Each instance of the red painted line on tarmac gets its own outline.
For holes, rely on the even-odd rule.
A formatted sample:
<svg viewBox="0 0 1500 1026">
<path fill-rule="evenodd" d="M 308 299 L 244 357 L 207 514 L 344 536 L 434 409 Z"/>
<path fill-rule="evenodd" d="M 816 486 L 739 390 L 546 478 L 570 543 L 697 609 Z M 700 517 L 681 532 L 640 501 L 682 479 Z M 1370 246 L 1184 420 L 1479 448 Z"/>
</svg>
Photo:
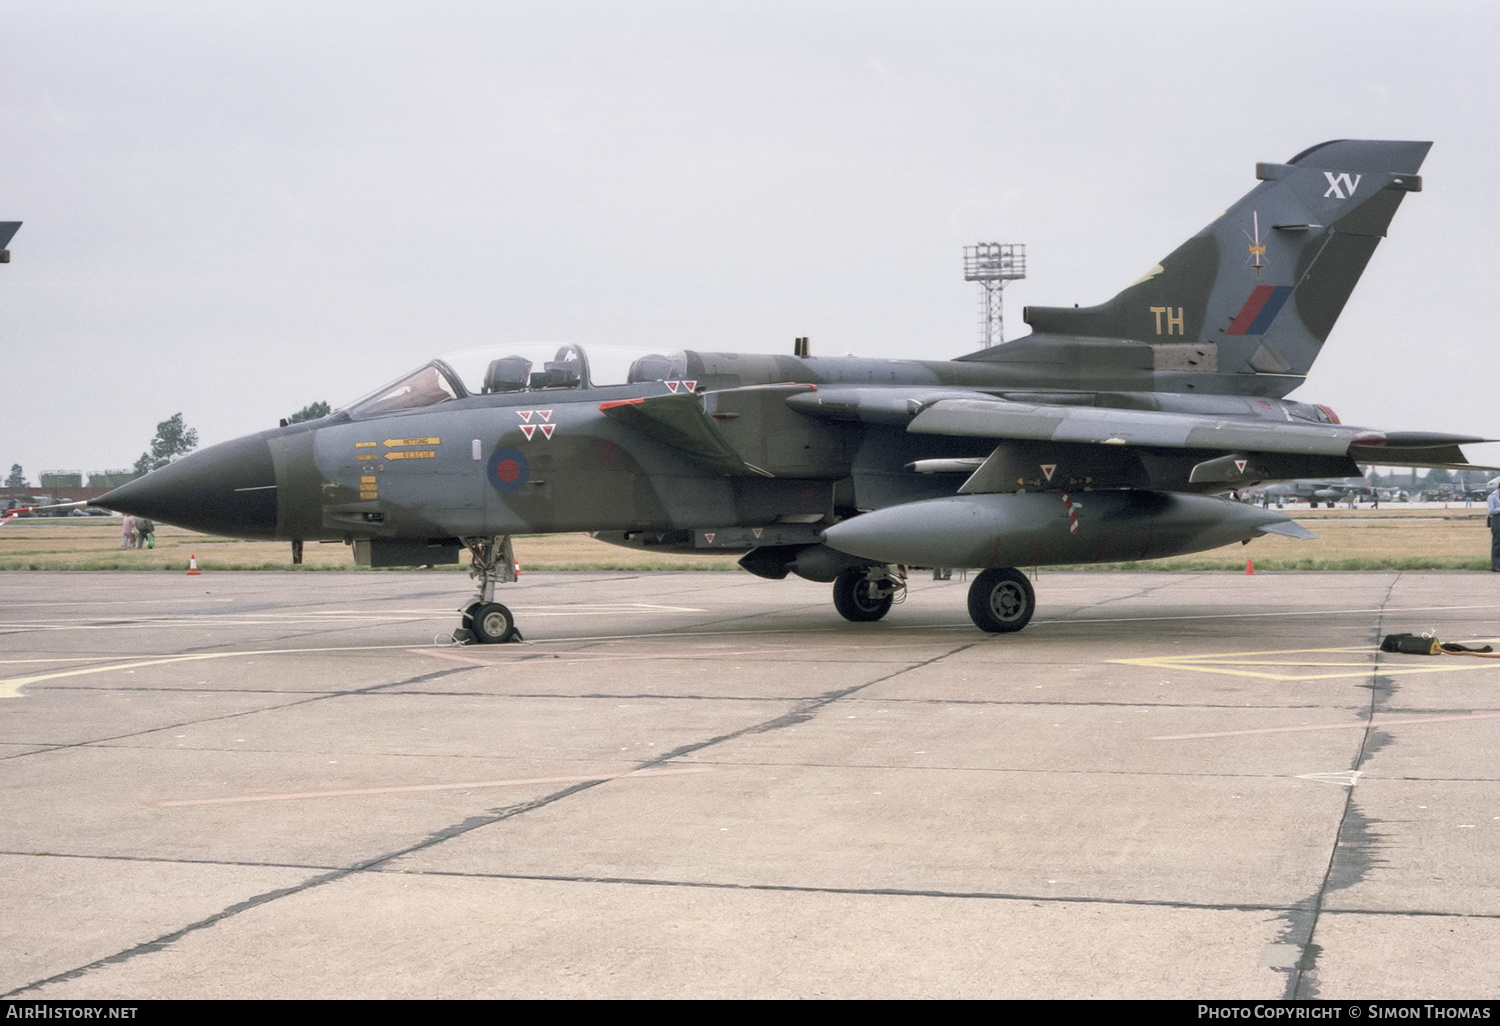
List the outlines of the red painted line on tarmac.
<svg viewBox="0 0 1500 1026">
<path fill-rule="evenodd" d="M 1307 725 L 1174 735 L 1154 736 L 1147 740 L 1163 741 L 1212 738 L 1293 732 L 1328 730 L 1361 729 L 1368 727 L 1379 729 L 1390 726 L 1500 718 L 1500 712 L 1438 716 L 1372 721 L 1359 721 L 1335 724 Z"/>
<path fill-rule="evenodd" d="M 688 767 L 633 771 L 616 774 L 524 778 L 471 782 L 394 786 L 374 788 L 269 794 L 200 799 L 164 800 L 151 803 L 154 807 L 167 808 L 313 799 L 320 798 L 416 793 L 450 790 L 477 789 L 544 784 L 594 782 L 603 782 L 630 778 L 712 772 L 713 766 Z"/>
<path fill-rule="evenodd" d="M 424 655 L 449 661 L 471 665 L 489 667 L 497 665 L 494 660 L 484 660 L 461 655 L 441 649 L 414 649 L 406 649 L 411 654 Z"/>
<path fill-rule="evenodd" d="M 539 664 L 606 663 L 629 661 L 698 661 L 710 656 L 719 658 L 791 655 L 807 662 L 809 658 L 803 648 L 788 645 L 776 647 L 735 650 L 717 650 L 658 653 L 557 653 L 543 657 L 547 661 Z M 412 649 L 407 652 L 466 664 L 487 667 L 509 666 L 504 659 L 482 659 L 463 655 L 444 649 Z M 530 643 L 525 647 L 509 646 L 495 655 L 502 656 L 506 650 L 535 660 L 538 655 L 535 646 L 551 643 L 558 644 L 569 643 L 581 639 L 562 638 Z M 869 651 L 870 645 L 831 645 L 819 647 L 818 652 L 849 651 Z M 970 623 L 949 625 L 971 627 Z M 916 625 L 923 629 L 933 625 Z M 633 636 L 622 640 L 635 640 Z"/>
</svg>

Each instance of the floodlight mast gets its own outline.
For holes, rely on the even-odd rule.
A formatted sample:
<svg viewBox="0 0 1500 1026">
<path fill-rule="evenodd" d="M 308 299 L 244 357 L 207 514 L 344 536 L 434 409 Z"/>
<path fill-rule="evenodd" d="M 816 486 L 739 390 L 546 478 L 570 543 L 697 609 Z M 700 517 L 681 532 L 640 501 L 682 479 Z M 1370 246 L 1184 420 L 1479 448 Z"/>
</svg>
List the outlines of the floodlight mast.
<svg viewBox="0 0 1500 1026">
<path fill-rule="evenodd" d="M 1025 278 L 1025 244 L 980 243 L 964 248 L 965 281 L 978 281 L 981 286 L 980 314 L 981 346 L 986 348 L 1004 341 L 1003 308 L 1002 292 L 1007 282 Z"/>
</svg>

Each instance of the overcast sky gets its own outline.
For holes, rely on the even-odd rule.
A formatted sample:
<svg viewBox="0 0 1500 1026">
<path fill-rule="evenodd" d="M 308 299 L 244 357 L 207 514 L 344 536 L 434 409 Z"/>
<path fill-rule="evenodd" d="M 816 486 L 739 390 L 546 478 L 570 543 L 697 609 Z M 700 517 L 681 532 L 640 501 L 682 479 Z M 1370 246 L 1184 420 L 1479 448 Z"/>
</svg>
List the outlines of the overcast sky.
<svg viewBox="0 0 1500 1026">
<path fill-rule="evenodd" d="M 1408 196 L 1298 398 L 1332 405 L 1347 423 L 1492 435 L 1500 431 L 1494 304 L 1497 292 L 1500 4 L 1403 2 L 861 3 L 610 3 L 0 2 L 0 220 L 24 221 L 0 276 L 0 468 L 94 470 L 130 466 L 161 421 L 179 410 L 206 445 L 263 428 L 315 399 L 340 405 L 440 353 L 495 342 L 547 341 L 789 353 L 794 336 L 810 335 L 815 353 L 941 359 L 977 348 L 977 287 L 961 280 L 961 247 L 982 240 L 1026 243 L 1031 277 L 1007 289 L 1007 336 L 1023 335 L 1022 305 L 1097 304 L 1119 291 L 1253 186 L 1255 161 L 1284 161 L 1315 142 L 1346 137 L 1434 140 L 1421 193 Z M 1470 452 L 1495 461 L 1500 445 Z"/>
</svg>

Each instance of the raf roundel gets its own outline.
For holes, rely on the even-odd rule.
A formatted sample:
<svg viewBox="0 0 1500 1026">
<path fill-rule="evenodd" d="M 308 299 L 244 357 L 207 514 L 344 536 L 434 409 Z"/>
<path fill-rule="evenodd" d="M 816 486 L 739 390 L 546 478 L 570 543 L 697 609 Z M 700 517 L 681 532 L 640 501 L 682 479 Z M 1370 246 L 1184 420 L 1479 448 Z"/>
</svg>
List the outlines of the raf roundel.
<svg viewBox="0 0 1500 1026">
<path fill-rule="evenodd" d="M 500 448 L 491 454 L 486 466 L 489 482 L 498 492 L 505 493 L 517 492 L 525 486 L 529 477 L 529 464 L 524 454 L 517 449 L 509 448 Z"/>
</svg>

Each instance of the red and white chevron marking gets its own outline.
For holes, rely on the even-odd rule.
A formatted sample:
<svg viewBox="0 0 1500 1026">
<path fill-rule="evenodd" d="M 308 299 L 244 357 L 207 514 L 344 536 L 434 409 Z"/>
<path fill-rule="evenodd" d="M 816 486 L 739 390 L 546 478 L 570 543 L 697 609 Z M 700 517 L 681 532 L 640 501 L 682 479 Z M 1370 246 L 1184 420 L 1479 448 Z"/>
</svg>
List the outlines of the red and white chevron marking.
<svg viewBox="0 0 1500 1026">
<path fill-rule="evenodd" d="M 1069 519 L 1069 528 L 1070 534 L 1077 534 L 1078 530 L 1078 516 L 1079 504 L 1075 504 L 1063 490 L 1059 488 L 1058 493 L 1062 500 Z"/>
</svg>

